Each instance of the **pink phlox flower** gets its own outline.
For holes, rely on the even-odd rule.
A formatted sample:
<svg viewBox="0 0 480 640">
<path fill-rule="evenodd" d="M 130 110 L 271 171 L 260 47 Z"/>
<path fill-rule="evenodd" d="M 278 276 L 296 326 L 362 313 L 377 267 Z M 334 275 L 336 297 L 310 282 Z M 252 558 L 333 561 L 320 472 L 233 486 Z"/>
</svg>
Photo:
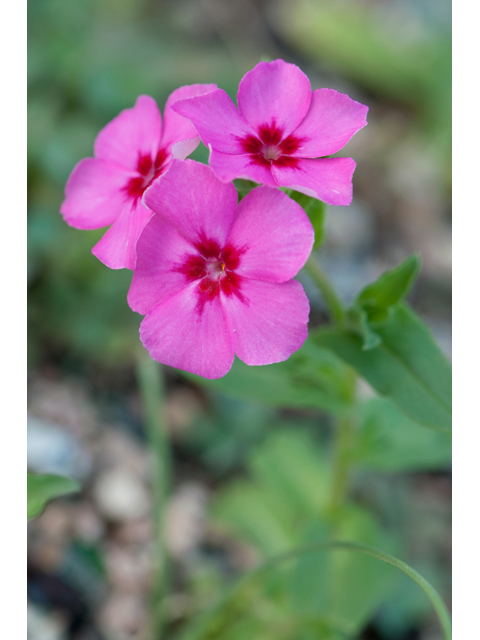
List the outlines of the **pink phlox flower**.
<svg viewBox="0 0 480 640">
<path fill-rule="evenodd" d="M 94 149 L 94 158 L 85 158 L 75 166 L 66 184 L 64 201 L 60 210 L 68 224 L 78 229 L 93 229 L 110 226 L 110 228 L 92 250 L 93 254 L 111 269 L 125 268 L 134 269 L 136 258 L 135 248 L 138 237 L 152 214 L 142 203 L 142 197 L 145 190 L 154 180 L 167 171 L 173 158 L 184 159 L 198 146 L 200 139 L 192 124 L 171 109 L 172 102 L 211 91 L 218 87 L 214 84 L 198 84 L 179 88 L 170 95 L 165 106 L 163 124 L 160 112 L 154 99 L 145 95 L 139 96 L 134 107 L 123 111 L 102 129 L 95 140 Z"/>
<path fill-rule="evenodd" d="M 237 194 L 233 184 L 220 181 L 208 166 L 189 160 L 181 162 L 174 160 L 169 171 L 145 191 L 144 202 L 154 212 L 138 241 L 138 258 L 128 298 L 130 308 L 146 316 L 140 325 L 140 339 L 152 357 L 165 364 L 195 373 L 210 379 L 222 377 L 230 370 L 235 354 L 248 365 L 264 365 L 285 360 L 302 345 L 307 335 L 309 304 L 301 284 L 292 279 L 304 264 L 312 248 L 314 235 L 312 225 L 301 207 L 279 190 L 264 186 L 255 188 L 237 204 Z"/>
<path fill-rule="evenodd" d="M 238 110 L 224 90 L 219 89 L 204 95 L 181 100 L 172 104 L 173 109 L 193 122 L 203 142 L 210 148 L 210 165 L 218 177 L 225 182 L 238 178 L 244 178 L 273 187 L 288 187 L 334 205 L 349 205 L 352 199 L 352 176 L 356 165 L 352 158 L 325 158 L 341 149 L 359 129 L 365 126 L 368 107 L 337 91 L 325 88 L 312 91 L 308 77 L 295 65 L 278 59 L 272 62 L 260 62 L 241 79 L 237 96 Z"/>
</svg>

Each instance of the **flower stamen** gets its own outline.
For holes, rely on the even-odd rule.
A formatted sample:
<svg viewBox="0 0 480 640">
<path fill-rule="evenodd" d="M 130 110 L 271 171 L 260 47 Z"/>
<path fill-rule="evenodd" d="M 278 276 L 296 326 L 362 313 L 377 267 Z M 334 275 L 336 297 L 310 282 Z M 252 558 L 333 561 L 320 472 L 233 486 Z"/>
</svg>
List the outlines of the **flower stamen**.
<svg viewBox="0 0 480 640">
<path fill-rule="evenodd" d="M 266 160 L 272 160 L 274 161 L 278 159 L 281 154 L 279 147 L 277 145 L 265 144 L 263 147 L 261 152 Z"/>
</svg>

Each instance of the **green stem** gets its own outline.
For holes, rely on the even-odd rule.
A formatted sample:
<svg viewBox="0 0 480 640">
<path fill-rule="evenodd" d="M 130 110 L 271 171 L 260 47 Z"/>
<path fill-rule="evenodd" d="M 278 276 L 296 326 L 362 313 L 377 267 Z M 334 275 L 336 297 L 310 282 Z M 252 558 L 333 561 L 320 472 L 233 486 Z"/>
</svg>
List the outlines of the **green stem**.
<svg viewBox="0 0 480 640">
<path fill-rule="evenodd" d="M 312 254 L 311 254 L 304 266 L 312 279 L 318 287 L 322 294 L 330 315 L 333 321 L 336 325 L 342 325 L 345 313 L 343 305 L 327 276 L 320 264 Z"/>
<path fill-rule="evenodd" d="M 348 414 L 344 414 L 337 421 L 335 433 L 332 494 L 330 507 L 334 509 L 342 503 L 346 496 L 348 488 L 348 479 L 350 464 L 350 450 L 354 424 L 354 414 L 351 410 Z M 319 289 L 326 303 L 332 320 L 339 327 L 343 327 L 345 315 L 345 310 L 341 301 L 320 264 L 312 253 L 305 264 L 305 268 Z M 356 375 L 353 369 L 349 369 L 349 399 L 353 405 L 355 401 L 355 387 Z M 436 430 L 451 433 L 451 430 L 440 428 Z"/>
<path fill-rule="evenodd" d="M 350 460 L 355 416 L 352 408 L 349 412 L 338 417 L 336 425 L 334 440 L 334 448 L 332 489 L 330 506 L 333 511 L 340 506 L 344 501 L 347 495 L 349 474 L 351 464 Z M 349 400 L 353 405 L 355 401 L 356 389 L 356 375 L 354 370 L 348 367 L 347 372 L 347 378 L 346 382 L 348 387 L 347 391 Z"/>
<path fill-rule="evenodd" d="M 251 582 L 260 577 L 266 572 L 283 562 L 297 558 L 302 555 L 328 549 L 344 550 L 368 555 L 397 568 L 413 580 L 424 592 L 430 601 L 437 614 L 443 634 L 444 640 L 452 640 L 452 631 L 450 615 L 441 597 L 431 584 L 409 565 L 389 554 L 366 545 L 344 541 L 326 540 L 289 551 L 271 558 L 255 570 L 243 577 L 226 593 L 212 610 L 206 614 L 205 618 L 189 632 L 181 636 L 181 640 L 200 640 L 208 635 L 212 627 L 212 624 L 226 606 L 237 597 L 240 591 Z"/>
<path fill-rule="evenodd" d="M 351 412 L 340 417 L 337 422 L 335 435 L 334 454 L 333 483 L 331 502 L 332 509 L 338 507 L 344 500 L 347 493 L 350 462 L 350 449 L 353 430 L 353 414 Z M 343 326 L 345 311 L 342 303 L 322 267 L 312 253 L 304 266 L 319 289 L 326 303 L 332 320 L 338 326 Z M 352 405 L 355 401 L 356 379 L 356 373 L 349 367 L 347 375 L 347 392 Z"/>
<path fill-rule="evenodd" d="M 153 576 L 151 594 L 151 640 L 158 640 L 162 637 L 165 624 L 165 599 L 168 595 L 170 583 L 170 572 L 169 561 L 164 537 L 166 508 L 170 488 L 171 468 L 170 452 L 166 428 L 164 405 L 164 389 L 162 365 L 150 358 L 145 350 L 139 354 L 137 361 L 137 378 L 145 411 L 145 423 L 150 453 L 154 530 L 154 551 Z"/>
</svg>

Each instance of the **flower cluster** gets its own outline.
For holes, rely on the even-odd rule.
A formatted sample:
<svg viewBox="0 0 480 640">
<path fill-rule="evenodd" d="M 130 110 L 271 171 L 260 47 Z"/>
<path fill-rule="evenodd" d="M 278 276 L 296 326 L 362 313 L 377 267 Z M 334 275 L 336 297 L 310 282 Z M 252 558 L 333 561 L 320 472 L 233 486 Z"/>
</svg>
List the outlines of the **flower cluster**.
<svg viewBox="0 0 480 640">
<path fill-rule="evenodd" d="M 313 229 L 304 210 L 277 187 L 288 187 L 337 206 L 351 203 L 353 159 L 324 157 L 337 152 L 366 122 L 367 107 L 330 88 L 312 91 L 307 77 L 297 66 L 278 60 L 260 63 L 243 77 L 238 90 L 238 111 L 226 93 L 214 85 L 195 85 L 178 88 L 167 100 L 163 121 L 154 99 L 141 95 L 133 108 L 123 111 L 99 133 L 94 145 L 94 157 L 80 161 L 68 179 L 61 213 L 70 225 L 84 230 L 111 226 L 91 251 L 110 268 L 131 268 L 134 273 L 128 296 L 129 307 L 145 316 L 140 328 L 140 338 L 152 357 L 163 363 L 213 379 L 228 373 L 235 355 L 251 366 L 284 361 L 302 345 L 307 335 L 309 304 L 301 285 L 293 279 L 308 258 L 313 244 Z M 231 180 L 244 177 L 262 185 L 255 188 L 237 204 L 237 192 Z M 201 139 L 210 149 L 209 167 L 185 158 L 195 149 Z"/>
</svg>

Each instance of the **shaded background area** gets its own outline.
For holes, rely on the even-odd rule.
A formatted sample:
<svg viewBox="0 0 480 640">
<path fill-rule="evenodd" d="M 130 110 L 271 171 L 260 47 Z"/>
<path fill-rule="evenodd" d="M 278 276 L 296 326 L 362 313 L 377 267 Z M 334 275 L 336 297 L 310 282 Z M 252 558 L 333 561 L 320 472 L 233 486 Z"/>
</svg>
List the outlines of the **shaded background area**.
<svg viewBox="0 0 480 640">
<path fill-rule="evenodd" d="M 149 479 L 142 410 L 135 377 L 139 318 L 125 303 L 132 272 L 109 270 L 89 252 L 104 230 L 80 231 L 68 227 L 59 213 L 65 182 L 77 161 L 92 154 L 94 137 L 105 124 L 143 93 L 153 96 L 162 107 L 172 90 L 184 84 L 214 82 L 235 98 L 239 80 L 260 60 L 281 57 L 300 66 L 315 88 L 330 86 L 370 106 L 369 124 L 338 154 L 356 159 L 353 205 L 328 208 L 327 240 L 320 253 L 323 265 L 346 302 L 364 285 L 414 251 L 420 251 L 424 267 L 409 301 L 430 325 L 444 351 L 450 356 L 451 256 L 450 202 L 451 71 L 450 1 L 435 0 L 37 0 L 29 5 L 29 139 L 28 162 L 29 216 L 29 468 L 79 477 L 85 488 L 80 496 L 50 504 L 43 516 L 29 525 L 29 636 L 32 640 L 145 638 L 151 555 Z M 175 484 L 168 519 L 168 544 L 175 561 L 174 593 L 168 605 L 172 629 L 178 629 L 211 601 L 227 581 L 265 555 L 298 544 L 298 532 L 319 505 L 328 466 L 331 425 L 323 412 L 268 406 L 204 390 L 169 369 L 167 376 L 167 416 L 175 463 Z M 401 463 L 381 456 L 354 477 L 351 533 L 372 527 L 363 506 L 375 512 L 390 538 L 399 553 L 450 597 L 450 480 L 448 451 L 409 439 L 408 430 L 397 447 Z M 364 639 L 436 639 L 429 607 L 407 581 L 390 581 L 391 573 L 364 613 Z M 303 636 L 295 625 L 306 613 L 300 594 L 278 595 L 274 583 L 267 597 L 256 595 L 257 608 L 245 601 L 222 638 L 333 638 L 328 629 L 311 629 Z M 305 273 L 299 274 L 312 304 L 311 326 L 326 321 L 323 303 Z M 355 602 L 357 585 L 345 574 L 345 598 Z M 192 157 L 207 162 L 207 151 L 201 144 Z M 273 502 L 283 505 L 277 514 L 265 507 Z"/>
</svg>

